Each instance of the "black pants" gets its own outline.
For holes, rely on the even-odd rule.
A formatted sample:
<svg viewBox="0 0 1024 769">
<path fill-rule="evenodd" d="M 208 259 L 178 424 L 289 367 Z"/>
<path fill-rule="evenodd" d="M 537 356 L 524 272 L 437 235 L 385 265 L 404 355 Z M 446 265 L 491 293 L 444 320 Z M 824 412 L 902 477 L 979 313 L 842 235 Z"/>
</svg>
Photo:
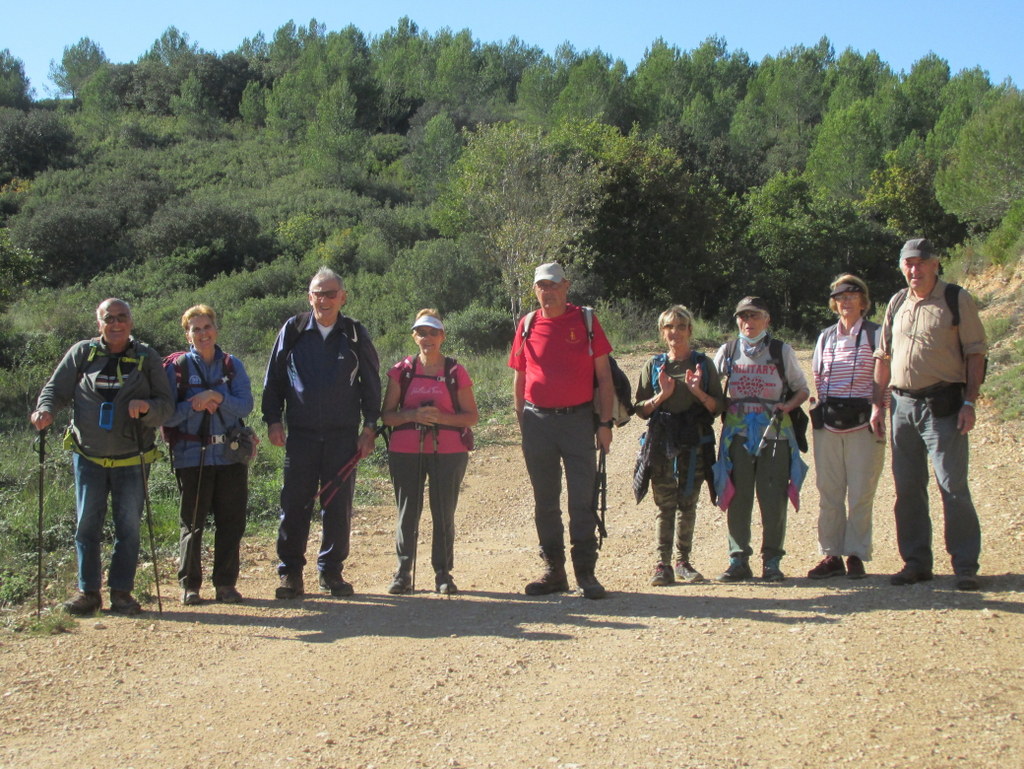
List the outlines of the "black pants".
<svg viewBox="0 0 1024 769">
<path fill-rule="evenodd" d="M 180 512 L 180 556 L 178 578 L 183 589 L 199 589 L 202 582 L 201 552 L 202 548 L 202 536 L 207 517 L 212 513 L 215 532 L 212 581 L 215 586 L 235 586 L 240 566 L 239 545 L 245 530 L 248 493 L 248 466 L 244 464 L 205 465 L 200 476 L 200 467 L 178 468 L 176 472 L 182 489 Z M 195 516 L 195 529 L 191 528 Z"/>
</svg>

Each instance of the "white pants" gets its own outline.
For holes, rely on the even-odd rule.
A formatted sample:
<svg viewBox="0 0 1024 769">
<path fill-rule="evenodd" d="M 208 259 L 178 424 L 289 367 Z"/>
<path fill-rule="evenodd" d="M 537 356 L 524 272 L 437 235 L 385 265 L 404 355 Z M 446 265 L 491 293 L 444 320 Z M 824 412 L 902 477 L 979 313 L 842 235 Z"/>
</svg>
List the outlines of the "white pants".
<svg viewBox="0 0 1024 769">
<path fill-rule="evenodd" d="M 885 447 L 866 427 L 852 432 L 837 433 L 824 429 L 813 430 L 816 483 L 820 497 L 818 532 L 821 553 L 825 555 L 846 556 L 853 555 L 870 562 L 872 553 L 872 518 L 874 497 L 884 461 Z"/>
</svg>

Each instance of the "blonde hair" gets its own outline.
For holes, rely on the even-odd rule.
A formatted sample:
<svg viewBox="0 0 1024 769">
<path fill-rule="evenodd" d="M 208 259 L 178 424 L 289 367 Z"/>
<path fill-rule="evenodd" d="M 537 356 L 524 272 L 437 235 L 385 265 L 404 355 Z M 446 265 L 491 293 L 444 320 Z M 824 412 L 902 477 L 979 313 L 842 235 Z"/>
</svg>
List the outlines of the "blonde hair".
<svg viewBox="0 0 1024 769">
<path fill-rule="evenodd" d="M 837 286 L 843 283 L 851 283 L 862 289 L 862 316 L 866 316 L 870 310 L 871 302 L 868 287 L 864 280 L 857 276 L 849 273 L 846 273 L 836 278 L 830 285 L 830 292 L 835 290 Z M 839 314 L 838 304 L 835 297 L 829 297 L 829 307 L 834 313 Z"/>
<path fill-rule="evenodd" d="M 692 312 L 686 307 L 678 303 L 667 309 L 658 316 L 658 330 L 660 330 L 671 321 L 676 320 L 684 322 L 687 326 L 692 328 L 694 320 Z"/>
<path fill-rule="evenodd" d="M 414 320 L 418 320 L 420 318 L 424 316 L 430 316 L 435 318 L 443 323 L 443 320 L 438 310 L 434 308 L 423 308 L 417 312 Z"/>
<path fill-rule="evenodd" d="M 204 315 L 209 317 L 214 328 L 218 328 L 217 315 L 213 308 L 204 304 L 197 304 L 186 310 L 182 316 L 181 320 L 181 324 L 186 333 L 188 332 L 191 319 L 198 316 Z"/>
</svg>

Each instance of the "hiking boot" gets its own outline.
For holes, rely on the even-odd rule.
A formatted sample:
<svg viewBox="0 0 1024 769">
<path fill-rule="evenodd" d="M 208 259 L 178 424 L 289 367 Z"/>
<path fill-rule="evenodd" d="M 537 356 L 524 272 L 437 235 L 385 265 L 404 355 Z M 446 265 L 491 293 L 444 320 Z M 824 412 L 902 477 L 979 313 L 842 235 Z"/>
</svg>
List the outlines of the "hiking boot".
<svg viewBox="0 0 1024 769">
<path fill-rule="evenodd" d="M 387 590 L 388 594 L 399 595 L 412 592 L 411 578 L 408 572 L 399 571 L 394 574 L 393 580 Z"/>
<path fill-rule="evenodd" d="M 837 576 L 842 576 L 847 573 L 841 557 L 834 555 L 827 555 L 813 568 L 807 574 L 808 578 L 813 579 L 822 579 Z"/>
<path fill-rule="evenodd" d="M 933 573 L 929 570 L 923 570 L 909 564 L 906 564 L 900 571 L 890 577 L 890 585 L 899 586 L 912 585 L 919 582 L 930 581 L 933 577 Z"/>
<path fill-rule="evenodd" d="M 660 562 L 655 565 L 653 576 L 650 581 L 650 586 L 666 586 L 674 583 L 674 575 L 672 569 L 666 563 Z"/>
<path fill-rule="evenodd" d="M 603 599 L 606 595 L 606 590 L 597 579 L 592 571 L 578 572 L 575 574 L 577 583 L 582 591 L 584 597 L 588 599 Z"/>
<path fill-rule="evenodd" d="M 330 593 L 333 597 L 345 597 L 352 596 L 354 592 L 353 586 L 344 580 L 340 573 L 321 571 L 319 575 L 319 586 Z"/>
<path fill-rule="evenodd" d="M 80 591 L 74 598 L 64 603 L 64 609 L 70 614 L 76 616 L 86 616 L 91 615 L 102 609 L 102 600 L 99 591 Z"/>
<path fill-rule="evenodd" d="M 452 595 L 458 593 L 458 588 L 450 574 L 442 572 L 438 572 L 435 578 L 435 591 L 440 594 L 447 595 Z"/>
<path fill-rule="evenodd" d="M 676 562 L 674 569 L 676 578 L 687 583 L 696 583 L 705 581 L 704 576 L 692 566 L 688 560 L 682 560 Z"/>
<path fill-rule="evenodd" d="M 739 557 L 731 557 L 728 568 L 724 572 L 717 576 L 716 580 L 720 582 L 735 582 L 752 579 L 753 575 L 747 559 Z"/>
<path fill-rule="evenodd" d="M 190 606 L 199 605 L 202 601 L 198 590 L 187 588 L 183 590 L 181 600 L 182 604 Z"/>
<path fill-rule="evenodd" d="M 848 579 L 860 579 L 867 576 L 864 564 L 860 557 L 852 555 L 847 558 L 846 568 Z"/>
<path fill-rule="evenodd" d="M 128 591 L 112 590 L 110 592 L 110 611 L 127 616 L 132 616 L 137 615 L 142 612 L 142 608 L 138 601 Z"/>
<path fill-rule="evenodd" d="M 216 586 L 216 599 L 218 602 L 235 604 L 244 602 L 242 596 L 235 586 L 232 585 L 228 586 Z"/>
<path fill-rule="evenodd" d="M 771 582 L 780 582 L 784 580 L 785 576 L 780 567 L 781 557 L 775 556 L 764 560 L 762 576 L 763 580 Z"/>
<path fill-rule="evenodd" d="M 302 574 L 282 574 L 280 577 L 280 584 L 275 593 L 275 598 L 280 599 L 294 599 L 303 596 L 304 592 L 304 586 Z"/>
<path fill-rule="evenodd" d="M 564 564 L 555 564 L 547 563 L 543 574 L 536 580 L 527 584 L 525 588 L 525 595 L 536 596 L 568 591 L 569 587 L 567 575 Z"/>
<path fill-rule="evenodd" d="M 957 575 L 955 579 L 955 588 L 960 591 L 976 591 L 980 589 L 980 585 L 978 579 L 973 575 Z"/>
</svg>

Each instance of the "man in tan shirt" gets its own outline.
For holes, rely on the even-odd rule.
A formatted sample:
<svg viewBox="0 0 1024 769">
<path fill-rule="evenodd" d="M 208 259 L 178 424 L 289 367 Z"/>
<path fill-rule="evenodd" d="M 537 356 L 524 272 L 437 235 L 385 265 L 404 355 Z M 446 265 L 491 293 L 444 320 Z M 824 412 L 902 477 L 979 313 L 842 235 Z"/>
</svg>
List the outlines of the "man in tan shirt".
<svg viewBox="0 0 1024 769">
<path fill-rule="evenodd" d="M 958 590 L 978 590 L 977 574 L 981 540 L 979 523 L 968 485 L 968 434 L 976 424 L 975 404 L 984 375 L 986 340 L 975 302 L 967 291 L 939 280 L 939 262 L 928 239 L 920 238 L 907 241 L 901 252 L 900 266 L 909 286 L 890 299 L 876 356 L 871 427 L 879 436 L 884 434 L 883 394 L 887 388 L 892 387 L 892 465 L 896 491 L 895 514 L 899 552 L 906 565 L 890 579 L 893 585 L 907 585 L 933 579 L 931 523 L 928 506 L 928 460 L 934 469 L 943 505 L 946 549 L 950 556 Z"/>
</svg>

